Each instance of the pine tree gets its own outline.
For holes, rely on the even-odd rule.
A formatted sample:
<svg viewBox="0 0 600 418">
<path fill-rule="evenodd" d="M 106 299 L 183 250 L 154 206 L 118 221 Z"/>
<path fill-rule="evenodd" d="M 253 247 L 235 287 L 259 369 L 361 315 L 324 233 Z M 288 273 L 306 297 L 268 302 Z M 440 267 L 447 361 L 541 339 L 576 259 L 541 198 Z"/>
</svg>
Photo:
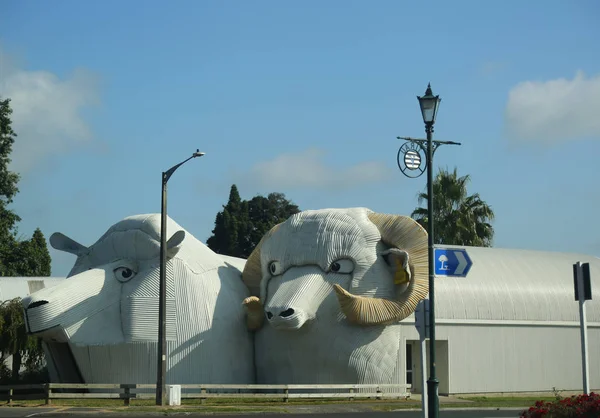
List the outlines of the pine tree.
<svg viewBox="0 0 600 418">
<path fill-rule="evenodd" d="M 47 247 L 46 240 L 43 234 L 39 228 L 36 228 L 32 237 L 31 242 L 32 256 L 35 261 L 33 272 L 35 276 L 51 276 L 51 259 L 49 251 Z"/>
<path fill-rule="evenodd" d="M 230 191 L 228 202 L 223 208 L 223 211 L 216 214 L 215 227 L 212 232 L 213 234 L 207 241 L 207 245 L 214 251 L 221 254 L 235 254 L 237 250 L 238 234 L 240 226 L 242 202 L 236 185 L 232 185 Z"/>
<path fill-rule="evenodd" d="M 19 260 L 15 260 L 15 264 L 18 265 L 16 273 L 19 276 L 27 277 L 38 276 L 50 276 L 51 272 L 51 260 L 44 236 L 40 229 L 38 227 L 29 241 L 23 241 L 17 244 L 19 247 Z"/>
<path fill-rule="evenodd" d="M 232 185 L 228 202 L 216 216 L 214 229 L 212 231 L 213 235 L 207 239 L 207 245 L 214 251 L 221 254 L 244 258 L 249 256 L 264 234 L 270 230 L 276 224 L 282 222 L 295 213 L 299 212 L 298 206 L 287 200 L 283 193 L 271 193 L 266 197 L 258 195 L 248 201 L 241 199 L 236 185 Z"/>
</svg>

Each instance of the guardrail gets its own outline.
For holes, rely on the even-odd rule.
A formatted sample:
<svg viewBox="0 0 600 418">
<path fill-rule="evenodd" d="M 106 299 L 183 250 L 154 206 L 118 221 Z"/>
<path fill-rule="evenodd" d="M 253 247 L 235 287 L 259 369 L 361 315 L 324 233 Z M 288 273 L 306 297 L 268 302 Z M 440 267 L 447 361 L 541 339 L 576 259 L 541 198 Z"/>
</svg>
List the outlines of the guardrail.
<svg viewBox="0 0 600 418">
<path fill-rule="evenodd" d="M 282 399 L 284 403 L 291 399 L 300 399 L 323 398 L 340 399 L 373 398 L 379 400 L 386 398 L 409 398 L 411 385 L 383 384 L 333 384 L 321 385 L 299 384 L 255 384 L 247 385 L 225 384 L 181 384 L 181 399 L 239 398 L 263 398 Z M 129 406 L 132 399 L 155 399 L 155 393 L 147 393 L 148 389 L 156 389 L 156 384 L 91 384 L 49 383 L 48 384 L 12 385 L 0 385 L 0 400 L 8 401 L 9 406 L 15 400 L 44 400 L 46 405 L 50 405 L 54 399 L 77 399 L 81 398 L 96 399 L 123 399 L 124 405 Z M 223 392 L 224 390 L 237 392 Z"/>
</svg>

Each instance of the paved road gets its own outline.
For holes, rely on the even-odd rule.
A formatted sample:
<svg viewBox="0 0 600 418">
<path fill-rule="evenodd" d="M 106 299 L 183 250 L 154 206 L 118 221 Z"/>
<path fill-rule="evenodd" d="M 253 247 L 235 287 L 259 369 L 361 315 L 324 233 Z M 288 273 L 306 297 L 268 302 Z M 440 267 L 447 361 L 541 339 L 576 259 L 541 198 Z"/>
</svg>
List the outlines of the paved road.
<svg viewBox="0 0 600 418">
<path fill-rule="evenodd" d="M 112 418 L 130 418 L 134 416 L 156 416 L 163 415 L 159 412 L 128 412 L 124 413 L 104 411 L 100 409 L 90 408 L 34 408 L 16 407 L 12 408 L 2 407 L 0 411 L 0 418 L 25 418 L 29 417 L 52 418 L 83 416 L 108 415 Z M 319 413 L 301 414 L 292 413 L 288 414 L 268 414 L 269 418 L 341 418 L 349 416 L 360 418 L 421 418 L 421 411 L 394 411 L 390 412 Z M 440 410 L 440 418 L 518 418 L 520 411 L 514 410 Z M 188 412 L 182 410 L 181 415 L 188 417 L 205 417 L 207 414 Z M 222 418 L 232 418 L 247 417 L 247 415 L 218 415 Z"/>
</svg>

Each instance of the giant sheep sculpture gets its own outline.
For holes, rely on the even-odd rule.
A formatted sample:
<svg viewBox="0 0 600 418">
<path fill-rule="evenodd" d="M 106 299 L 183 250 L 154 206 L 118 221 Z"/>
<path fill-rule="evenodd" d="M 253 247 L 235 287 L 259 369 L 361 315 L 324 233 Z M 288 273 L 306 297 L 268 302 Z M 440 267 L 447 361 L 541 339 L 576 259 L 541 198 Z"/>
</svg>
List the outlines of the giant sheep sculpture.
<svg viewBox="0 0 600 418">
<path fill-rule="evenodd" d="M 375 213 L 365 208 L 308 210 L 295 214 L 266 234 L 248 259 L 243 272 L 243 279 L 253 295 L 243 301 L 247 314 L 247 326 L 255 332 L 255 359 L 258 383 L 321 384 L 345 383 L 362 384 L 404 383 L 399 380 L 401 339 L 398 322 L 411 314 L 420 300 L 427 295 L 427 234 L 421 226 L 409 217 Z"/>
<path fill-rule="evenodd" d="M 65 281 L 53 287 L 38 291 L 23 300 L 28 331 L 39 336 L 51 345 L 57 342 L 67 346 L 72 354 L 56 359 L 56 366 L 64 368 L 69 356 L 74 360 L 82 381 L 86 383 L 156 383 L 157 358 L 159 261 L 160 247 L 160 214 L 130 216 L 115 224 L 92 246 L 86 247 L 60 233 L 51 235 L 50 243 L 56 249 L 77 255 L 75 264 Z M 167 265 L 167 383 L 231 383 L 254 384 L 253 339 L 245 324 L 244 310 L 239 301 L 250 294 L 240 278 L 245 261 L 216 254 L 173 221 L 168 218 Z"/>
</svg>

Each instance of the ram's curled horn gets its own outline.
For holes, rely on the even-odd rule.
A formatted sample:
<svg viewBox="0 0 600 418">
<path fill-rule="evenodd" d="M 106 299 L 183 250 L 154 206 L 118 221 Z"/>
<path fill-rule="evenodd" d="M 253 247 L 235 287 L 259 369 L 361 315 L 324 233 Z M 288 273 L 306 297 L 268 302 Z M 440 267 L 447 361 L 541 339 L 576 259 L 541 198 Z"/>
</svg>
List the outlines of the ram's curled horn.
<svg viewBox="0 0 600 418">
<path fill-rule="evenodd" d="M 248 258 L 244 267 L 242 275 L 242 280 L 249 290 L 252 296 L 244 300 L 243 304 L 246 309 L 247 317 L 247 325 L 248 329 L 253 330 L 257 329 L 261 327 L 264 319 L 262 304 L 258 296 L 260 295 L 260 284 L 262 279 L 261 256 L 261 247 L 265 239 L 267 239 L 276 231 L 280 224 L 277 224 L 266 234 L 262 238 Z"/>
<path fill-rule="evenodd" d="M 426 231 L 412 218 L 404 216 L 380 214 L 371 212 L 368 217 L 377 227 L 385 244 L 406 251 L 409 255 L 409 263 L 411 274 L 411 278 L 408 285 L 405 289 L 398 289 L 396 300 L 355 296 L 336 284 L 335 288 L 342 311 L 350 322 L 362 325 L 370 325 L 389 324 L 402 320 L 414 312 L 419 301 L 428 295 L 428 241 Z"/>
</svg>

